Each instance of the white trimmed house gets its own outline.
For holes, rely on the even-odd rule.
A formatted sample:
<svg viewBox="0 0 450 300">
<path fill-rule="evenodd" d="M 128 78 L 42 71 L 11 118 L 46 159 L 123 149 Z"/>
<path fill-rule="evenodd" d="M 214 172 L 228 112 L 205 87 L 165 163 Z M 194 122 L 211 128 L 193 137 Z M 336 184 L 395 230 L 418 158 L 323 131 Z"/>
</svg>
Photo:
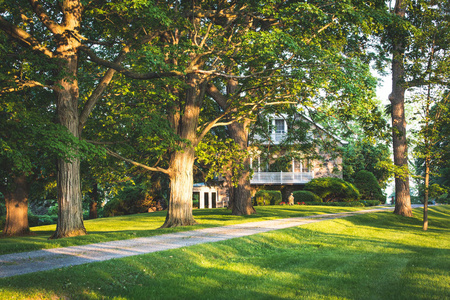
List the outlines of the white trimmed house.
<svg viewBox="0 0 450 300">
<path fill-rule="evenodd" d="M 342 178 L 342 156 L 337 153 L 323 153 L 316 147 L 317 154 L 322 158 L 310 160 L 306 158 L 292 158 L 290 163 L 285 165 L 285 169 L 274 172 L 270 170 L 269 164 L 283 156 L 282 152 L 273 155 L 264 161 L 261 159 L 259 151 L 254 148 L 251 160 L 251 167 L 254 173 L 250 183 L 254 191 L 261 189 L 282 189 L 287 190 L 283 194 L 291 193 L 291 191 L 301 189 L 303 185 L 315 178 L 326 177 L 335 177 Z M 279 145 L 287 138 L 289 129 L 286 120 L 286 115 L 271 115 L 269 128 L 264 137 L 256 135 L 254 139 L 264 146 Z M 312 131 L 305 134 L 311 138 L 313 134 L 317 137 L 324 139 L 333 139 L 338 146 L 346 145 L 346 142 L 339 139 L 334 135 L 326 131 L 324 128 L 305 117 L 301 116 L 296 116 L 310 123 Z"/>
<path fill-rule="evenodd" d="M 253 176 L 250 181 L 253 195 L 257 190 L 264 189 L 273 189 L 282 190 L 283 198 L 287 198 L 292 191 L 302 189 L 303 186 L 314 178 L 327 177 L 335 177 L 342 178 L 342 157 L 339 155 L 332 155 L 329 153 L 318 153 L 321 158 L 312 160 L 306 159 L 291 159 L 291 163 L 286 165 L 285 169 L 276 172 L 270 171 L 268 163 L 264 163 L 256 149 L 251 149 L 252 153 L 250 165 L 253 171 Z M 227 188 L 221 185 L 209 186 L 204 183 L 196 183 L 193 190 L 194 208 L 205 208 L 228 207 L 228 201 Z M 256 136 L 253 138 L 263 145 L 280 145 L 288 135 L 288 128 L 285 115 L 271 115 L 271 121 L 270 132 L 263 137 Z M 333 139 L 340 146 L 348 144 L 341 140 L 307 118 L 301 117 L 311 123 L 312 130 L 306 135 L 312 138 L 312 131 L 317 135 L 323 135 L 321 138 Z M 268 161 L 274 161 L 284 155 L 281 153 L 272 155 Z"/>
</svg>

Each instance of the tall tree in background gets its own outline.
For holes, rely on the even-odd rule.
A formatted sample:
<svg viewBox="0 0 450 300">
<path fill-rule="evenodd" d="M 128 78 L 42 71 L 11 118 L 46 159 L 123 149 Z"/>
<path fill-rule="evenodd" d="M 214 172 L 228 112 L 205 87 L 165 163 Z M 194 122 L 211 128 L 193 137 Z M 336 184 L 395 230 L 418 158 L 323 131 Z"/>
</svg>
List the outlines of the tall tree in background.
<svg viewBox="0 0 450 300">
<path fill-rule="evenodd" d="M 408 88 L 424 86 L 430 83 L 447 85 L 448 81 L 448 65 L 449 5 L 448 1 L 434 1 L 396 0 L 393 12 L 394 16 L 393 21 L 387 28 L 387 41 L 389 41 L 392 54 L 392 92 L 389 97 L 391 104 L 392 128 L 394 159 L 394 163 L 396 167 L 395 178 L 395 197 L 396 201 L 394 213 L 403 216 L 412 216 L 410 196 L 408 161 L 408 144 L 406 134 L 405 101 L 405 93 Z"/>
<path fill-rule="evenodd" d="M 350 24 L 353 16 L 347 6 L 329 7 L 328 11 L 321 11 L 322 1 L 313 4 L 302 2 L 266 2 L 249 3 L 245 1 L 208 3 L 204 2 L 181 1 L 167 4 L 162 2 L 150 9 L 154 13 L 130 19 L 129 26 L 144 28 L 135 39 L 145 41 L 134 57 L 130 55 L 126 65 L 133 67 L 133 71 L 104 60 L 88 49 L 84 49 L 92 61 L 115 69 L 131 79 L 150 79 L 160 88 L 148 92 L 148 102 L 151 97 L 158 115 L 164 115 L 177 139 L 172 139 L 175 143 L 168 148 L 169 166 L 165 167 L 149 166 L 109 150 L 110 154 L 151 171 L 159 171 L 170 176 L 171 188 L 168 214 L 164 227 L 193 224 L 191 193 L 193 166 L 195 155 L 194 149 L 211 129 L 220 125 L 228 125 L 241 147 L 247 147 L 248 122 L 244 116 L 257 110 L 272 101 L 297 101 L 296 97 L 302 86 L 309 85 L 307 93 L 317 87 L 316 95 L 321 88 L 335 94 L 331 98 L 355 95 L 354 74 L 365 74 L 362 64 L 356 63 L 357 59 L 347 59 L 342 50 L 346 42 L 345 38 L 330 39 L 331 36 L 345 36 L 346 30 L 354 32 L 356 37 L 361 29 L 350 25 L 334 28 L 337 20 L 334 14 L 338 8 Z M 203 117 L 204 94 L 208 92 L 212 96 L 221 94 L 223 101 L 213 97 L 222 106 L 217 114 L 208 119 Z M 247 178 L 243 182 L 238 202 L 243 202 L 237 214 L 246 214 L 254 212 L 250 201 Z M 322 75 L 321 85 L 315 85 L 309 71 L 312 67 Z M 375 10 L 372 6 L 359 3 L 364 10 Z M 334 83 L 331 88 L 326 85 L 331 76 Z M 143 11 L 149 10 L 149 6 L 143 5 Z M 362 15 L 358 15 L 359 19 L 366 20 Z M 146 72 L 149 68 L 155 72 Z M 354 79 L 349 81 L 348 75 Z M 323 32 L 323 37 L 317 37 Z"/>
<path fill-rule="evenodd" d="M 445 169 L 446 163 L 445 161 L 448 154 L 448 129 L 450 122 L 449 116 L 450 100 L 450 94 L 448 91 L 443 94 L 438 92 L 429 85 L 424 90 L 424 94 L 418 93 L 417 97 L 419 104 L 422 108 L 417 114 L 421 114 L 421 128 L 418 133 L 419 137 L 418 145 L 414 148 L 417 161 L 424 162 L 419 167 L 421 178 L 420 183 L 423 184 L 424 209 L 423 216 L 423 230 L 428 230 L 428 201 L 430 196 L 434 194 L 430 187 L 430 179 L 441 176 Z M 439 186 L 436 182 L 433 186 L 434 190 L 439 189 L 445 192 L 445 186 Z"/>
<path fill-rule="evenodd" d="M 41 59 L 32 61 L 49 72 L 40 78 L 42 82 L 30 80 L 30 78 L 21 78 L 19 74 L 15 74 L 15 79 L 24 81 L 27 86 L 45 86 L 54 92 L 58 122 L 76 139 L 80 138 L 85 123 L 96 102 L 105 88 L 111 80 L 115 70 L 110 70 L 101 78 L 96 81 L 98 84 L 96 89 L 91 89 L 92 93 L 81 111 L 79 111 L 80 98 L 79 92 L 78 69 L 80 64 L 79 57 L 79 49 L 82 44 L 82 20 L 83 6 L 82 1 L 74 0 L 64 0 L 54 4 L 42 3 L 37 0 L 28 1 L 2 1 L 2 14 L 0 18 L 0 29 L 11 38 L 41 55 Z M 58 209 L 58 220 L 56 232 L 53 234 L 53 238 L 59 238 L 86 234 L 83 222 L 80 170 L 80 157 L 75 155 L 68 158 L 59 158 L 57 163 Z M 76 153 L 77 149 L 71 149 Z"/>
<path fill-rule="evenodd" d="M 264 7 L 263 11 L 270 13 L 268 17 L 260 21 L 256 19 L 248 18 L 248 30 L 253 30 L 273 40 L 272 44 L 262 45 L 244 44 L 246 51 L 236 47 L 235 54 L 222 62 L 223 72 L 228 75 L 222 82 L 216 81 L 209 82 L 207 92 L 224 110 L 235 108 L 236 102 L 245 103 L 250 106 L 239 108 L 240 121 L 233 122 L 227 126 L 230 137 L 238 144 L 241 149 L 248 152 L 249 142 L 248 138 L 250 125 L 261 112 L 264 107 L 280 107 L 280 112 L 291 104 L 299 104 L 301 108 L 307 110 L 318 104 L 313 101 L 325 92 L 328 96 L 322 101 L 329 103 L 336 101 L 341 102 L 341 106 L 350 107 L 366 98 L 371 90 L 370 76 L 365 65 L 361 64 L 358 56 L 365 51 L 363 44 L 367 34 L 373 30 L 375 23 L 369 20 L 385 6 L 382 2 L 366 3 L 356 3 L 353 11 L 346 5 L 335 2 L 331 5 L 324 5 L 323 0 L 292 3 L 274 3 L 268 8 Z M 229 193 L 233 214 L 250 214 L 255 211 L 251 205 L 250 188 L 249 157 L 243 163 L 244 169 L 238 183 Z M 242 77 L 244 70 L 251 70 L 253 74 L 263 74 L 250 78 Z M 286 39 L 277 39 L 272 35 L 285 36 Z M 277 111 L 277 108 L 267 110 Z M 246 108 L 247 117 L 244 112 Z"/>
</svg>

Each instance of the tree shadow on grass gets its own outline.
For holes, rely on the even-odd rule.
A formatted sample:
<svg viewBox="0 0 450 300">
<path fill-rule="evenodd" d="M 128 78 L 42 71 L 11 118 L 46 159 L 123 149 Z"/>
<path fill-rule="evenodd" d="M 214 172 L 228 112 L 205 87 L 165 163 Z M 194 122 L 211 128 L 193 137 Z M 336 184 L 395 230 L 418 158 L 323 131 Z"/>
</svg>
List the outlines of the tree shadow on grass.
<svg viewBox="0 0 450 300">
<path fill-rule="evenodd" d="M 311 299 L 335 298 L 358 299 L 439 299 L 445 296 L 442 286 L 433 286 L 433 274 L 448 274 L 448 265 L 432 261 L 446 258 L 446 249 L 430 248 L 434 256 L 421 259 L 426 247 L 410 245 L 380 238 L 371 238 L 357 232 L 353 234 L 321 232 L 317 230 L 298 227 L 222 242 L 201 245 L 98 263 L 29 275 L 0 281 L 0 285 L 9 290 L 36 292 L 51 296 L 66 297 L 73 299 L 121 298 L 126 299 Z M 413 276 L 425 267 L 433 267 L 433 273 L 421 277 L 422 285 L 415 281 Z M 345 230 L 343 225 L 339 230 Z"/>
</svg>

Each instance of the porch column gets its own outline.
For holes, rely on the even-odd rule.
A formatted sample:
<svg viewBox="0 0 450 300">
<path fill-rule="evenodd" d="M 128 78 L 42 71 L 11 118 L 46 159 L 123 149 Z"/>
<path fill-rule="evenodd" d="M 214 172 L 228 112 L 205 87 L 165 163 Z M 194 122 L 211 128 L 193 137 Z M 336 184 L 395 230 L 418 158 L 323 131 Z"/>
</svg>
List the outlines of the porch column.
<svg viewBox="0 0 450 300">
<path fill-rule="evenodd" d="M 199 199 L 199 209 L 201 209 L 205 208 L 204 205 L 204 193 L 201 188 L 199 194 L 200 194 Z"/>
</svg>

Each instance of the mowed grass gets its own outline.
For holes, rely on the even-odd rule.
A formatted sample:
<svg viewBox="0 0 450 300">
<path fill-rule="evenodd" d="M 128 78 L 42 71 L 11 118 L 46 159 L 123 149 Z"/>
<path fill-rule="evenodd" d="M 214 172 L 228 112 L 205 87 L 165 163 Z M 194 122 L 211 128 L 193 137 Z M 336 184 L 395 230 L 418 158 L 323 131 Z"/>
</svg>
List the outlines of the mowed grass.
<svg viewBox="0 0 450 300">
<path fill-rule="evenodd" d="M 450 299 L 450 206 L 432 206 L 429 211 L 430 227 L 425 233 L 422 229 L 421 209 L 414 209 L 414 218 L 404 218 L 387 211 L 332 220 L 220 242 L 200 245 L 155 253 L 14 277 L 0 280 L 0 299 L 204 299 Z"/>
<path fill-rule="evenodd" d="M 0 255 L 4 254 L 77 245 L 82 245 L 116 240 L 120 240 L 157 235 L 174 232 L 192 230 L 209 227 L 222 226 L 240 223 L 282 218 L 297 217 L 319 214 L 337 213 L 342 212 L 360 210 L 365 208 L 341 207 L 288 206 L 267 206 L 256 208 L 257 214 L 249 216 L 235 216 L 231 215 L 231 211 L 224 208 L 195 210 L 193 212 L 194 216 L 199 224 L 192 226 L 164 229 L 158 229 L 163 225 L 166 215 L 165 211 L 91 220 L 86 220 L 84 223 L 89 235 L 53 240 L 48 239 L 56 229 L 56 225 L 39 226 L 31 228 L 32 236 L 5 238 L 0 238 Z"/>
</svg>

